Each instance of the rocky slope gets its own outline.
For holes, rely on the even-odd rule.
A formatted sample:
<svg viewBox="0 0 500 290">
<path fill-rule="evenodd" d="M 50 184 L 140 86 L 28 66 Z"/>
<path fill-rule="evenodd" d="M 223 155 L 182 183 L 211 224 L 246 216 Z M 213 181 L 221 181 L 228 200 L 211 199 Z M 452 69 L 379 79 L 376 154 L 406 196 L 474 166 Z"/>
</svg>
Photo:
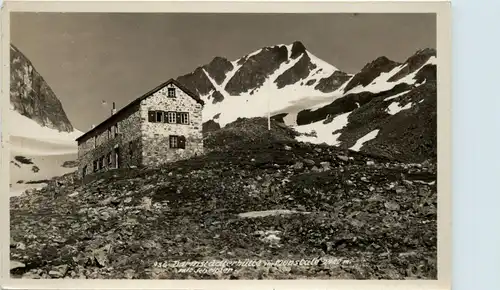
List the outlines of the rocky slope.
<svg viewBox="0 0 500 290">
<path fill-rule="evenodd" d="M 85 185 L 70 175 L 47 188 L 19 197 L 11 197 L 11 259 L 17 263 L 11 272 L 15 277 L 34 278 L 74 278 L 233 279 L 437 279 L 436 245 L 436 165 L 431 162 L 409 164 L 326 145 L 307 144 L 295 141 L 296 132 L 274 121 L 269 133 L 266 119 L 238 120 L 240 121 L 205 136 L 208 154 L 157 168 L 115 170 L 90 177 Z M 208 261 L 213 259 L 230 261 L 218 272 L 202 273 L 199 266 L 192 266 L 193 272 L 181 273 L 174 261 Z M 246 259 L 275 261 L 279 259 L 317 259 L 313 266 L 285 266 L 259 265 L 252 267 L 235 264 Z M 235 134 L 246 138 L 234 139 Z"/>
<path fill-rule="evenodd" d="M 14 110 L 27 117 L 35 121 L 41 126 L 64 132 L 72 132 L 74 129 L 62 107 L 60 102 L 50 87 L 34 67 L 30 60 L 11 43 L 10 50 L 10 64 L 11 68 L 10 81 L 10 99 Z"/>
<path fill-rule="evenodd" d="M 325 105 L 298 111 L 293 114 L 282 113 L 273 117 L 294 127 L 304 135 L 298 137 L 301 141 L 317 143 L 325 143 L 355 150 L 360 150 L 409 162 L 420 162 L 424 160 L 437 157 L 437 95 L 435 51 L 427 49 L 419 51 L 402 64 L 393 62 L 384 57 L 380 58 L 369 64 L 359 73 L 352 78 L 343 89 L 344 95 Z M 294 120 L 290 121 L 290 115 Z"/>
</svg>

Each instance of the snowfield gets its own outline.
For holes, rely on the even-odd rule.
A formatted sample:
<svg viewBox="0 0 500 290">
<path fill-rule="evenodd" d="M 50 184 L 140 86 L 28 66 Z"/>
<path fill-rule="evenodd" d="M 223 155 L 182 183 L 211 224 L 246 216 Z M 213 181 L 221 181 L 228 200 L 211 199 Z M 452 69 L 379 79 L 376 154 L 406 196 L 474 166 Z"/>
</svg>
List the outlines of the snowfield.
<svg viewBox="0 0 500 290">
<path fill-rule="evenodd" d="M 348 124 L 348 118 L 351 112 L 337 115 L 331 122 L 327 124 L 323 124 L 323 120 L 313 123 L 306 125 L 298 126 L 294 129 L 300 133 L 307 133 L 311 134 L 313 131 L 316 132 L 316 137 L 312 136 L 298 136 L 296 139 L 303 142 L 309 142 L 315 144 L 327 143 L 329 145 L 339 145 L 338 137 L 340 136 L 340 133 L 332 134 L 334 132 L 343 128 Z"/>
<path fill-rule="evenodd" d="M 376 138 L 379 132 L 378 128 L 377 130 L 374 130 L 357 140 L 355 144 L 350 148 L 348 149 L 355 151 L 359 151 L 364 144 L 369 141 Z"/>
<path fill-rule="evenodd" d="M 8 145 L 10 153 L 10 195 L 17 195 L 22 194 L 25 190 L 35 188 L 41 188 L 47 184 L 43 183 L 25 184 L 29 181 L 37 181 L 50 179 L 53 177 L 60 176 L 74 171 L 76 168 L 62 167 L 66 161 L 73 161 L 77 159 L 77 143 L 75 139 L 83 133 L 77 130 L 70 132 L 60 132 L 54 129 L 44 127 L 29 118 L 22 115 L 11 108 L 9 114 L 7 125 L 7 131 L 9 135 L 8 141 Z M 21 162 L 18 160 L 26 160 Z"/>
</svg>

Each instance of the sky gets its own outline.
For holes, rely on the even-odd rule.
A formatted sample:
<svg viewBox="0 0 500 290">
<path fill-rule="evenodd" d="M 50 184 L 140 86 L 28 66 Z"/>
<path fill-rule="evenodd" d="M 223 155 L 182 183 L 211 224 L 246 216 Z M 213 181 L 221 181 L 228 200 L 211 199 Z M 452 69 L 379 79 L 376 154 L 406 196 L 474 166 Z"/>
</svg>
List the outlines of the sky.
<svg viewBox="0 0 500 290">
<path fill-rule="evenodd" d="M 436 48 L 436 14 L 209 14 L 165 13 L 161 14 L 77 13 L 15 13 L 11 14 L 11 42 L 30 59 L 37 71 L 41 74 L 60 100 L 67 115 L 75 128 L 86 131 L 109 116 L 110 107 L 101 105 L 104 99 L 109 104 L 116 102 L 118 109 L 166 80 L 191 72 L 197 67 L 209 63 L 216 55 L 234 60 L 263 47 L 278 44 L 288 44 L 300 40 L 311 53 L 345 72 L 356 73 L 367 63 L 380 56 L 385 56 L 395 61 L 402 62 L 418 50 L 424 48 Z"/>
</svg>

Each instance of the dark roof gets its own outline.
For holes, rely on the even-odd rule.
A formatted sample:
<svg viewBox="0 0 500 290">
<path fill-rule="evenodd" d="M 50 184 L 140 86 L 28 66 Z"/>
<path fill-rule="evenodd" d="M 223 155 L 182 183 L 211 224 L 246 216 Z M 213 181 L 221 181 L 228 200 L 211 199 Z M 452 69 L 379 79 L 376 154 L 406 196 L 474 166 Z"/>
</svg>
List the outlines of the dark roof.
<svg viewBox="0 0 500 290">
<path fill-rule="evenodd" d="M 143 100 L 147 98 L 153 94 L 157 92 L 166 86 L 170 84 L 174 84 L 199 103 L 204 105 L 204 102 L 196 95 L 175 79 L 170 79 L 151 90 L 136 99 L 124 107 L 90 130 L 76 139 L 76 141 L 82 140 L 93 132 L 99 129 L 104 127 L 106 124 L 111 123 L 117 119 L 119 115 L 127 110 L 133 106 L 139 104 Z"/>
</svg>

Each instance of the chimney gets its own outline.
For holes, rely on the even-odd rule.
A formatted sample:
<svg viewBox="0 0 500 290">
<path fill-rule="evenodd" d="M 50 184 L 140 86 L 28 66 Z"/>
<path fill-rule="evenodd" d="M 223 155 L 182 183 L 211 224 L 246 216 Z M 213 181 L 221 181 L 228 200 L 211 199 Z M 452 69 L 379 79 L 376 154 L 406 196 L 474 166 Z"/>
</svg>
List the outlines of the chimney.
<svg viewBox="0 0 500 290">
<path fill-rule="evenodd" d="M 95 125 L 93 123 L 91 126 L 91 129 L 94 129 L 95 127 Z"/>
<path fill-rule="evenodd" d="M 113 102 L 112 105 L 112 114 L 113 116 L 116 112 L 116 109 L 115 102 Z"/>
</svg>

